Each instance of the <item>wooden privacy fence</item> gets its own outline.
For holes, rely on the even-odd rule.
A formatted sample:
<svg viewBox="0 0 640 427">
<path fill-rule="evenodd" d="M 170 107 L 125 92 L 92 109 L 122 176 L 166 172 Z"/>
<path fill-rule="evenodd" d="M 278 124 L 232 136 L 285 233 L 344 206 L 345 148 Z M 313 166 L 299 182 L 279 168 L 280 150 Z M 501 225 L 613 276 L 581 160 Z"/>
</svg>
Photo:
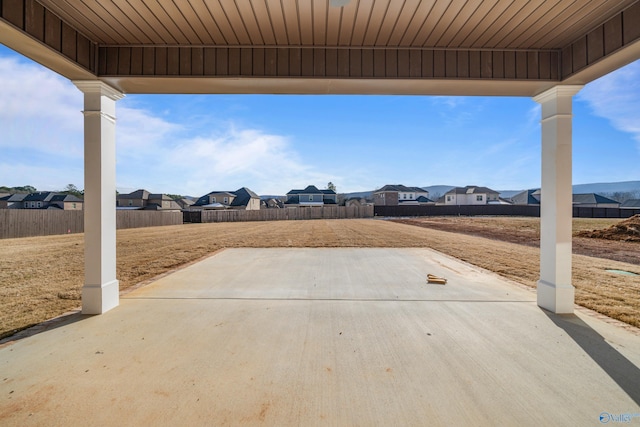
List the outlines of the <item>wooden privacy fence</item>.
<svg viewBox="0 0 640 427">
<path fill-rule="evenodd" d="M 184 212 L 184 222 L 202 223 L 223 222 L 264 221 L 295 220 L 328 219 L 369 218 L 374 216 L 373 206 L 352 206 L 348 207 L 340 206 L 326 206 L 324 207 L 271 209 L 251 210 L 212 210 Z"/>
<path fill-rule="evenodd" d="M 423 216 L 513 216 L 536 217 L 540 217 L 540 206 L 532 205 L 430 205 L 426 206 L 375 206 L 375 216 L 400 217 Z M 628 218 L 636 214 L 640 214 L 640 209 L 601 208 L 583 207 L 573 207 L 573 217 L 578 218 Z"/>
<path fill-rule="evenodd" d="M 491 216 L 501 216 L 499 215 L 538 217 L 540 216 L 540 206 L 511 205 L 427 205 L 425 206 L 375 206 L 375 216 L 382 216 L 398 217 L 409 216 L 480 216 L 484 215 Z"/>
<path fill-rule="evenodd" d="M 33 210 L 27 209 L 0 209 L 0 239 L 64 234 L 73 233 L 82 233 L 84 229 L 84 211 Z M 182 212 L 141 211 L 116 211 L 116 227 L 120 229 L 183 224 Z"/>
</svg>

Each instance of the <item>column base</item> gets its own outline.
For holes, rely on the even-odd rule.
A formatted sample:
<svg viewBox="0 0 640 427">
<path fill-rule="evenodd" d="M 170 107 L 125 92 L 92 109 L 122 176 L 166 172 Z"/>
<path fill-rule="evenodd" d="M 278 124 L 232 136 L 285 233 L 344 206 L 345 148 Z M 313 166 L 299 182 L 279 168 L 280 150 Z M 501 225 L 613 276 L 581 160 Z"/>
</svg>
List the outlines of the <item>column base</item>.
<svg viewBox="0 0 640 427">
<path fill-rule="evenodd" d="M 571 285 L 562 285 L 554 284 L 541 280 L 537 281 L 537 304 L 542 308 L 557 314 L 574 314 L 575 288 Z"/>
<path fill-rule="evenodd" d="M 119 305 L 119 280 L 113 280 L 113 281 L 100 285 L 91 285 L 85 284 L 82 290 L 82 314 L 101 314 Z"/>
</svg>

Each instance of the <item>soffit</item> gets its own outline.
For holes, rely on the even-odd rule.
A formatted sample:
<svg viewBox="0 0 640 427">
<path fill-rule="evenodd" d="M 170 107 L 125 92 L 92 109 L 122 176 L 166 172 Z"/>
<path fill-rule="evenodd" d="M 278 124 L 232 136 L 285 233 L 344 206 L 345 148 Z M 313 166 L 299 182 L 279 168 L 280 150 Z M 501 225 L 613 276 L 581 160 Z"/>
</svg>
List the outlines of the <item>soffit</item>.
<svg viewBox="0 0 640 427">
<path fill-rule="evenodd" d="M 529 0 L 351 0 L 345 7 L 332 7 L 329 0 L 67 0 L 38 0 L 45 6 L 97 44 L 105 46 L 139 45 L 212 46 L 277 46 L 411 48 L 486 49 L 561 49 L 632 4 L 635 0 Z"/>
</svg>

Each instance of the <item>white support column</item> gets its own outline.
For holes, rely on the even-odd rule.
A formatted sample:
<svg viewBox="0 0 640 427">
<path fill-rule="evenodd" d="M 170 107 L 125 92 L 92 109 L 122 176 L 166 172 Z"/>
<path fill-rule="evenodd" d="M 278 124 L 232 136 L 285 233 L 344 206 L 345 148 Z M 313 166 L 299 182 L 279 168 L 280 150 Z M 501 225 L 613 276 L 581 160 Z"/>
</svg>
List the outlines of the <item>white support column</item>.
<svg viewBox="0 0 640 427">
<path fill-rule="evenodd" d="M 540 257 L 540 279 L 537 284 L 537 303 L 541 307 L 555 313 L 574 313 L 574 288 L 571 283 L 572 253 L 572 98 L 583 86 L 556 86 L 535 97 L 535 101 L 542 105 L 542 167 Z"/>
<path fill-rule="evenodd" d="M 87 314 L 101 314 L 119 305 L 119 283 L 116 279 L 116 200 L 115 113 L 116 101 L 125 96 L 101 81 L 91 81 L 74 81 L 75 85 L 84 93 L 84 171 L 85 175 L 84 190 L 85 281 L 82 293 L 82 313 Z"/>
</svg>

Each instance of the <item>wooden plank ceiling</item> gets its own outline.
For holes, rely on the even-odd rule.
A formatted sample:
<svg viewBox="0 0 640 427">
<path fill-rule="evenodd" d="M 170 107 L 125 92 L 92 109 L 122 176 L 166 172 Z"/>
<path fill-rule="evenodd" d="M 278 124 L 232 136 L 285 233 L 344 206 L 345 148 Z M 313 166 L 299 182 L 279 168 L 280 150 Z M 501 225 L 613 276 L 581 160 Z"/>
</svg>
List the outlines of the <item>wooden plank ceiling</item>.
<svg viewBox="0 0 640 427">
<path fill-rule="evenodd" d="M 277 46 L 433 48 L 498 49 L 561 49 L 629 6 L 634 0 L 613 1 L 609 0 L 429 0 L 352 0 L 344 7 L 331 7 L 330 0 L 39 0 L 42 4 L 97 44 L 107 46 L 131 45 L 206 46 Z"/>
<path fill-rule="evenodd" d="M 222 93 L 377 93 L 534 95 L 558 83 L 581 85 L 640 57 L 640 0 L 347 0 L 344 6 L 345 0 L 0 0 L 0 24 L 9 30 L 0 33 L 0 41 L 71 79 L 99 78 L 123 92 Z"/>
</svg>

